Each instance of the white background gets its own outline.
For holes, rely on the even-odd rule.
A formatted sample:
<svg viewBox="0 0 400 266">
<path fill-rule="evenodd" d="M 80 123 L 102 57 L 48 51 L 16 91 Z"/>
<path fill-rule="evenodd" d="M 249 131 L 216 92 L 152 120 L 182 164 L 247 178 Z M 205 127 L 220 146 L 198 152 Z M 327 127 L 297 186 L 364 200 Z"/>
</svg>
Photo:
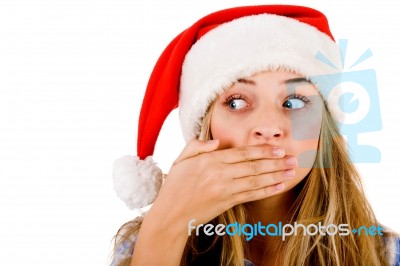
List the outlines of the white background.
<svg viewBox="0 0 400 266">
<path fill-rule="evenodd" d="M 111 239 L 119 227 L 134 216 L 114 194 L 111 176 L 113 161 L 125 154 L 136 154 L 137 119 L 147 80 L 156 60 L 164 48 L 174 36 L 203 16 L 219 9 L 241 5 L 268 3 L 268 1 L 215 1 L 211 0 L 151 1 L 93 0 L 37 1 L 1 0 L 0 5 L 0 265 L 106 265 Z M 359 164 L 359 169 L 363 176 L 367 195 L 380 221 L 384 224 L 400 232 L 399 197 L 399 121 L 398 117 L 400 94 L 398 65 L 400 41 L 397 35 L 400 18 L 394 1 L 301 1 L 285 2 L 312 6 L 324 12 L 330 20 L 331 29 L 336 39 L 349 39 L 348 62 L 353 62 L 369 47 L 375 55 L 359 66 L 358 70 L 373 68 L 377 72 L 383 131 L 359 135 L 360 142 L 378 147 L 382 153 L 382 161 L 378 164 Z M 168 172 L 169 166 L 184 145 L 175 113 L 167 121 L 157 144 L 155 157 L 164 171 Z"/>
</svg>

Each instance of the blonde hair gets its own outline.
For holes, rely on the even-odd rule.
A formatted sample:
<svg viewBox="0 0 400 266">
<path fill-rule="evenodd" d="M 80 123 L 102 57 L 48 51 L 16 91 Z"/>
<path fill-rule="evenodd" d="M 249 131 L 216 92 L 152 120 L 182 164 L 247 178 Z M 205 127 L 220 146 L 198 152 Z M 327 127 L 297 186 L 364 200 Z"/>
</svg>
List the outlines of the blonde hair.
<svg viewBox="0 0 400 266">
<path fill-rule="evenodd" d="M 323 225 L 336 224 L 348 224 L 350 229 L 362 226 L 377 226 L 378 222 L 364 193 L 359 175 L 348 155 L 346 144 L 330 114 L 326 108 L 323 108 L 322 123 L 317 156 L 313 168 L 305 179 L 294 188 L 300 191 L 292 208 L 290 221 L 301 223 L 305 225 L 321 223 Z M 353 235 L 341 236 L 337 234 L 324 236 L 317 234 L 313 236 L 300 232 L 287 238 L 279 247 L 284 250 L 282 260 L 284 265 L 290 266 L 299 265 L 360 265 L 388 265 L 388 252 L 382 236 Z M 190 236 L 186 245 L 180 265 L 192 265 L 191 261 L 197 256 L 209 253 L 214 249 L 213 259 L 223 265 L 242 266 L 248 251 L 244 236 L 230 236 L 226 234 L 222 236 L 216 236 L 204 248 L 201 242 L 201 237 Z M 240 204 L 213 219 L 210 223 L 217 223 L 228 224 L 237 222 L 241 224 L 246 223 L 247 215 L 245 204 Z M 115 237 L 114 254 L 118 247 L 138 233 L 143 216 L 123 225 Z M 212 111 L 214 104 L 211 104 L 203 119 L 199 139 L 204 140 L 212 139 L 210 126 Z M 126 257 L 118 266 L 128 266 L 130 262 L 130 257 Z M 131 251 L 134 246 L 133 241 L 130 246 Z"/>
</svg>

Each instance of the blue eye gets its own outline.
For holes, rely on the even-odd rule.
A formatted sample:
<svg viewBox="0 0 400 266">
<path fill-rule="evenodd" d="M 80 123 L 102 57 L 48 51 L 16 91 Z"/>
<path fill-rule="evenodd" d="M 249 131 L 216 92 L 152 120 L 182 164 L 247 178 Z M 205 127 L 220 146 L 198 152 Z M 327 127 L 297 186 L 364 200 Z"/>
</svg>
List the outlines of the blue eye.
<svg viewBox="0 0 400 266">
<path fill-rule="evenodd" d="M 309 101 L 306 97 L 298 95 L 290 95 L 287 100 L 283 103 L 283 107 L 287 108 L 288 109 L 300 109 L 305 107 L 305 106 Z"/>
<path fill-rule="evenodd" d="M 233 99 L 231 100 L 227 103 L 229 108 L 233 110 L 238 110 L 243 108 L 247 106 L 247 104 L 245 100 L 241 99 Z"/>
<path fill-rule="evenodd" d="M 304 107 L 305 105 L 305 104 L 302 100 L 296 99 L 290 99 L 286 101 L 285 101 L 283 105 L 285 108 L 292 109 L 299 109 Z"/>
<path fill-rule="evenodd" d="M 228 108 L 232 110 L 239 110 L 244 108 L 248 106 L 249 105 L 248 102 L 245 98 L 245 97 L 239 94 L 235 95 L 234 95 L 227 97 L 224 101 L 224 105 Z"/>
</svg>

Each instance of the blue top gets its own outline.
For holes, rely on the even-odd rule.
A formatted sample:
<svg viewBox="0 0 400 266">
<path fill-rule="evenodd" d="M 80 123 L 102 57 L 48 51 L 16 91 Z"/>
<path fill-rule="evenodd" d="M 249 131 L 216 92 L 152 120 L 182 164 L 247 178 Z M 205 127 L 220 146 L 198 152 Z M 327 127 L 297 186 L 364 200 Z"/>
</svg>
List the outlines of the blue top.
<svg viewBox="0 0 400 266">
<path fill-rule="evenodd" d="M 113 260 L 110 265 L 111 266 L 115 266 L 123 259 L 127 257 L 132 256 L 132 250 L 130 253 L 129 250 L 130 242 L 126 241 L 117 249 L 117 250 Z M 395 243 L 395 260 L 393 264 L 390 264 L 390 266 L 400 266 L 400 238 L 396 238 Z M 244 266 L 256 266 L 250 261 L 245 259 L 244 264 Z"/>
<path fill-rule="evenodd" d="M 245 261 L 245 266 L 256 266 L 250 261 L 245 259 L 245 260 L 244 263 Z"/>
<path fill-rule="evenodd" d="M 396 266 L 400 266 L 400 238 L 397 238 L 396 241 L 395 256 L 395 261 L 394 265 Z"/>
</svg>

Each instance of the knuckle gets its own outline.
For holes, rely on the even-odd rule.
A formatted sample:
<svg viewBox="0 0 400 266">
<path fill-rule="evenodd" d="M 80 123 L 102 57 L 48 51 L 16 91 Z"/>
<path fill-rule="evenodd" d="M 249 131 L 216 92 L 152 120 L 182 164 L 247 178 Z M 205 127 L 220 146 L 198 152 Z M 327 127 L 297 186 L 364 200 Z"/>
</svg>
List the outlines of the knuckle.
<svg viewBox="0 0 400 266">
<path fill-rule="evenodd" d="M 251 191 L 247 191 L 245 194 L 245 197 L 247 201 L 250 201 L 255 199 L 256 197 L 256 192 L 253 190 L 249 190 Z"/>
<path fill-rule="evenodd" d="M 271 157 L 271 153 L 270 149 L 263 147 L 261 147 L 261 154 L 263 158 L 269 158 Z"/>
<path fill-rule="evenodd" d="M 254 201 L 256 198 L 256 192 L 253 190 L 248 190 L 250 191 L 243 192 L 236 195 L 236 196 L 231 203 L 233 204 L 231 205 L 235 205 L 251 201 Z"/>
<path fill-rule="evenodd" d="M 274 161 L 274 165 L 277 170 L 279 167 L 279 160 L 275 159 L 272 161 Z"/>
<path fill-rule="evenodd" d="M 248 149 L 245 148 L 245 147 L 242 147 L 238 148 L 239 153 L 242 160 L 244 161 L 248 161 L 250 157 Z"/>
<path fill-rule="evenodd" d="M 260 180 L 258 176 L 254 175 L 250 176 L 249 175 L 248 181 L 249 179 L 249 184 L 251 188 L 255 188 L 259 187 Z"/>
<path fill-rule="evenodd" d="M 260 162 L 258 161 L 249 161 L 247 164 L 250 170 L 253 175 L 257 175 L 259 173 L 260 167 Z"/>
<path fill-rule="evenodd" d="M 232 196 L 226 199 L 228 200 L 225 201 L 227 209 L 233 208 L 235 206 L 244 202 L 243 197 L 238 194 L 233 197 Z"/>
<path fill-rule="evenodd" d="M 282 172 L 274 172 L 272 176 L 274 181 L 279 181 L 283 179 L 283 175 Z"/>
<path fill-rule="evenodd" d="M 272 190 L 271 187 L 265 187 L 265 189 L 264 187 L 262 191 L 263 197 L 267 197 L 271 195 L 272 193 L 271 194 Z"/>
</svg>

